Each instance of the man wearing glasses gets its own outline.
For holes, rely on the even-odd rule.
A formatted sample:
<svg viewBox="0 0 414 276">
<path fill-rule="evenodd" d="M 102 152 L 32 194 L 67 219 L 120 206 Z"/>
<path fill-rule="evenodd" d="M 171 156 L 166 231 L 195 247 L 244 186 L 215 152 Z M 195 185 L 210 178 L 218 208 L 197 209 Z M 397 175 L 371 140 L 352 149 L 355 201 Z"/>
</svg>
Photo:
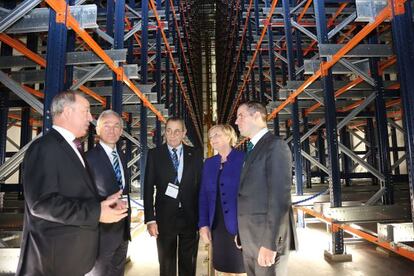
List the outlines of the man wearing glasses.
<svg viewBox="0 0 414 276">
<path fill-rule="evenodd" d="M 182 143 L 186 133 L 185 125 L 182 119 L 176 117 L 172 117 L 167 120 L 165 131 L 166 144 L 149 150 L 146 164 L 144 188 L 144 203 L 145 221 L 149 234 L 157 239 L 158 256 L 160 265 L 160 276 L 174 276 L 178 275 L 183 276 L 194 276 L 196 271 L 196 261 L 198 245 L 198 234 L 197 230 L 198 216 L 198 196 L 202 165 L 202 152 Z M 178 272 L 177 269 L 177 250 L 178 252 Z"/>
</svg>

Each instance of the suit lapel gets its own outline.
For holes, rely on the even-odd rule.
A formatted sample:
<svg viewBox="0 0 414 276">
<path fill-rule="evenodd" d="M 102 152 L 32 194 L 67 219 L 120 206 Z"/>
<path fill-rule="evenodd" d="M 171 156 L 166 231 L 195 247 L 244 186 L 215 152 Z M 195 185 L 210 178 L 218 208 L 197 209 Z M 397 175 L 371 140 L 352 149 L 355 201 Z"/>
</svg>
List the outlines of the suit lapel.
<svg viewBox="0 0 414 276">
<path fill-rule="evenodd" d="M 72 165 L 76 167 L 76 170 L 80 172 L 82 175 L 88 187 L 97 195 L 97 191 L 96 187 L 92 181 L 90 175 L 88 171 L 87 166 L 85 159 L 84 160 L 86 166 L 85 168 L 77 155 L 74 151 L 74 150 L 63 137 L 63 136 L 58 133 L 55 129 L 51 129 L 50 131 L 51 133 L 57 140 L 66 154 L 67 154 L 72 161 Z"/>
<path fill-rule="evenodd" d="M 257 143 L 247 157 L 244 163 L 244 164 L 241 175 L 240 181 L 242 184 L 243 180 L 243 179 L 250 166 L 256 158 L 261 152 L 263 147 L 266 143 L 269 138 L 272 134 L 269 132 L 267 132 Z"/>
<path fill-rule="evenodd" d="M 188 169 L 190 166 L 192 157 L 192 153 L 189 149 L 188 147 L 183 144 L 183 171 L 181 180 L 180 185 L 183 185 L 185 182 L 185 178 L 189 171 L 189 169 Z"/>
<path fill-rule="evenodd" d="M 171 158 L 169 150 L 167 144 L 164 144 L 163 148 L 161 152 L 162 153 L 161 158 L 163 159 L 159 161 L 161 161 L 160 164 L 166 164 L 168 169 L 168 175 L 174 175 L 175 177 L 175 170 L 174 165 Z M 172 182 L 175 180 L 173 179 L 169 180 Z"/>
</svg>

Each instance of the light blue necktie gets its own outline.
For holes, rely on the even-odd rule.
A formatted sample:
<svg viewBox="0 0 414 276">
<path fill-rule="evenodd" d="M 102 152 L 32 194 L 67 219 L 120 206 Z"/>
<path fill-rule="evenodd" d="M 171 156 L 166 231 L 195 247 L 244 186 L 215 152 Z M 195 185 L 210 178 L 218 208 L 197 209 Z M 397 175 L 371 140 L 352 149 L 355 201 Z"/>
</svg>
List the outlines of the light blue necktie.
<svg viewBox="0 0 414 276">
<path fill-rule="evenodd" d="M 117 153 L 114 149 L 114 151 L 112 151 L 113 163 L 112 163 L 116 178 L 117 182 L 118 185 L 120 189 L 123 189 L 122 177 L 122 173 L 121 172 L 119 158 Z"/>
</svg>

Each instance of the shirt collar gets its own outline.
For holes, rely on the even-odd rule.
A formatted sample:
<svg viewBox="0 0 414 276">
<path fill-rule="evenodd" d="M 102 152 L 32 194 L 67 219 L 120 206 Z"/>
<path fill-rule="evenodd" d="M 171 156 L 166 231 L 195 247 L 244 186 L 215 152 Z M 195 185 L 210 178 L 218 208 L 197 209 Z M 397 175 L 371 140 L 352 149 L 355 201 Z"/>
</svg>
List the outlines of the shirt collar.
<svg viewBox="0 0 414 276">
<path fill-rule="evenodd" d="M 183 147 L 183 146 L 181 143 L 177 148 L 176 146 L 177 152 L 181 152 L 181 151 Z M 167 144 L 169 151 L 172 152 L 173 147 L 171 147 L 171 146 Z"/>
<path fill-rule="evenodd" d="M 251 138 L 250 141 L 253 145 L 254 147 L 260 139 L 269 131 L 267 128 L 264 128 L 262 129 Z"/>
<path fill-rule="evenodd" d="M 105 151 L 107 155 L 111 156 L 112 152 L 115 150 L 117 152 L 116 146 L 115 148 L 112 148 L 106 144 L 102 141 L 99 142 L 99 143 Z"/>
<path fill-rule="evenodd" d="M 53 128 L 60 134 L 61 134 L 68 143 L 73 143 L 73 142 L 76 137 L 72 132 L 62 127 L 55 125 L 53 125 L 52 128 Z"/>
</svg>

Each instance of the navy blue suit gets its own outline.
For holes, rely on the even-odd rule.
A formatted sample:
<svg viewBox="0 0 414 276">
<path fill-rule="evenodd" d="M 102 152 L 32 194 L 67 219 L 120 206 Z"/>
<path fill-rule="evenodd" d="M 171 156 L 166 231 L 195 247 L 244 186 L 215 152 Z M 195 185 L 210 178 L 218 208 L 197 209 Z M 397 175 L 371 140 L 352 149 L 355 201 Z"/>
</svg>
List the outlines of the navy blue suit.
<svg viewBox="0 0 414 276">
<path fill-rule="evenodd" d="M 227 231 L 231 234 L 236 235 L 238 230 L 237 215 L 237 196 L 241 171 L 244 159 L 244 153 L 235 149 L 233 149 L 227 157 L 227 161 L 220 176 L 220 188 L 224 219 Z M 214 221 L 217 195 L 217 182 L 221 160 L 220 155 L 216 155 L 205 160 L 202 177 L 202 181 L 199 199 L 199 221 L 198 225 L 200 228 L 204 226 L 209 226 L 211 230 Z"/>
<path fill-rule="evenodd" d="M 100 234 L 98 252 L 98 257 L 95 263 L 93 270 L 88 273 L 88 276 L 101 275 L 109 275 L 113 276 L 120 275 L 124 275 L 124 266 L 127 252 L 128 242 L 131 238 L 130 233 L 130 209 L 126 218 L 116 223 L 105 224 L 101 223 L 99 227 Z M 109 196 L 119 191 L 119 187 L 116 178 L 112 163 L 101 144 L 98 143 L 95 148 L 88 151 L 85 156 L 89 170 L 97 187 L 99 196 L 101 200 L 105 200 Z M 126 165 L 126 161 L 123 153 L 118 151 L 125 177 L 125 185 L 123 193 L 128 199 L 128 206 L 130 206 L 129 201 L 129 179 Z"/>
</svg>

